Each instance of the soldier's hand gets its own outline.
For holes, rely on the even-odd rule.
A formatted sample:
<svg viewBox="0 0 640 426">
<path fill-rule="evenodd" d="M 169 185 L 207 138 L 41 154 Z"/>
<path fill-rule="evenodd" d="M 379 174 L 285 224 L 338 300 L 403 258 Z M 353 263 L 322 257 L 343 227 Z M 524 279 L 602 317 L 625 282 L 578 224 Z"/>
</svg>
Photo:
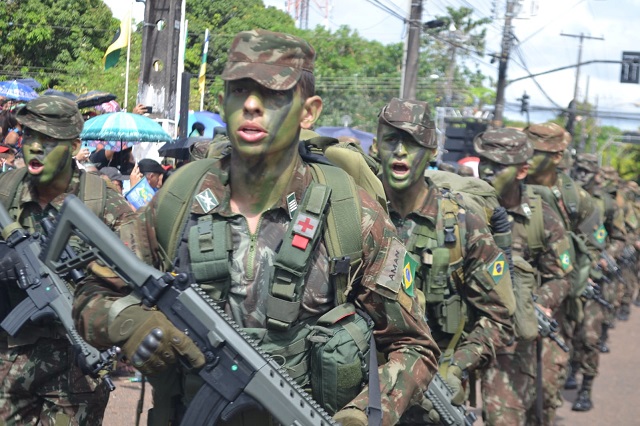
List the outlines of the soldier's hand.
<svg viewBox="0 0 640 426">
<path fill-rule="evenodd" d="M 454 364 L 448 368 L 447 373 L 446 381 L 453 393 L 451 401 L 454 405 L 462 405 L 466 398 L 465 390 L 462 384 L 462 371 L 459 366 Z"/>
<path fill-rule="evenodd" d="M 334 420 L 343 426 L 368 426 L 368 418 L 366 414 L 362 411 L 358 409 L 354 408 L 349 408 L 338 411 L 334 416 Z"/>
<path fill-rule="evenodd" d="M 6 284 L 7 283 L 11 283 L 17 281 L 18 277 L 18 270 L 25 267 L 23 263 L 15 250 L 7 247 L 5 242 L 1 241 L 0 253 L 2 253 L 2 258 L 0 261 L 0 283 Z"/>
<path fill-rule="evenodd" d="M 174 364 L 179 356 L 184 358 L 193 368 L 198 368 L 205 364 L 205 359 L 202 353 L 189 337 L 172 325 L 162 313 L 155 311 L 143 311 L 146 317 L 126 341 L 122 348 L 123 353 L 131 362 L 133 366 L 145 375 L 157 373 L 166 369 L 168 365 Z"/>
</svg>

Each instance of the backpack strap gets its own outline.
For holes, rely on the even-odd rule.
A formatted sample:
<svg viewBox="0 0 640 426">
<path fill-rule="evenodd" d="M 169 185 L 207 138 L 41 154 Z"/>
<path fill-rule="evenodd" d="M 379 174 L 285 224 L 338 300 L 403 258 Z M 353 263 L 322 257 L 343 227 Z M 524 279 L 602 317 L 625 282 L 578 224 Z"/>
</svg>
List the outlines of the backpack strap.
<svg viewBox="0 0 640 426">
<path fill-rule="evenodd" d="M 348 173 L 337 167 L 311 163 L 310 166 L 314 181 L 326 185 L 331 188 L 331 194 L 330 207 L 326 217 L 326 224 L 324 232 L 324 238 L 330 261 L 330 274 L 333 280 L 336 291 L 336 305 L 341 304 L 345 302 L 353 284 L 353 280 L 362 263 L 362 249 L 363 243 L 361 229 L 361 221 L 362 217 L 360 200 L 355 182 Z"/>
<path fill-rule="evenodd" d="M 577 188 L 574 181 L 570 177 L 563 173 L 558 173 L 563 184 L 559 187 L 560 193 L 561 191 L 562 200 L 567 210 L 570 220 L 573 222 L 577 221 L 579 213 L 580 203 L 580 199 Z"/>
<path fill-rule="evenodd" d="M 94 173 L 88 173 L 84 171 L 80 171 L 80 180 L 79 197 L 88 208 L 98 217 L 102 220 L 104 216 L 104 212 L 106 204 L 106 181 Z"/>
<path fill-rule="evenodd" d="M 531 211 L 526 224 L 527 239 L 527 243 L 533 254 L 543 250 L 545 238 L 544 229 L 544 222 L 541 192 L 554 203 L 550 205 L 557 205 L 557 201 L 553 202 L 555 199 L 553 195 L 547 188 L 535 185 L 526 185 L 526 190 L 529 201 L 528 208 L 524 211 Z"/>
<path fill-rule="evenodd" d="M 176 170 L 157 194 L 157 205 L 162 207 L 156 210 L 156 235 L 159 246 L 159 254 L 165 270 L 171 269 L 188 218 L 195 192 L 205 175 L 218 159 L 201 159 Z"/>
</svg>

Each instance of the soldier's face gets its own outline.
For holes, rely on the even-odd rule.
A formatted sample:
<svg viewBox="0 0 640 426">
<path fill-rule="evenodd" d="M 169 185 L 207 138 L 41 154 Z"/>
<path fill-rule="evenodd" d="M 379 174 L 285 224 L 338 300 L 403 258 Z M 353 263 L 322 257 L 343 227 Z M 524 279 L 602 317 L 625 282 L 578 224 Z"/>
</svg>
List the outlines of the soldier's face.
<svg viewBox="0 0 640 426">
<path fill-rule="evenodd" d="M 308 120 L 306 105 L 307 100 L 302 100 L 298 90 L 294 89 L 279 91 L 269 89 L 248 78 L 227 82 L 224 98 L 222 102 L 227 123 L 228 134 L 233 146 L 234 151 L 243 156 L 259 156 L 262 160 L 270 155 L 289 150 L 293 145 L 297 145 L 299 132 L 303 121 Z"/>
<path fill-rule="evenodd" d="M 37 184 L 48 184 L 55 181 L 58 176 L 64 171 L 70 168 L 72 159 L 72 153 L 79 144 L 78 139 L 65 140 L 55 139 L 27 127 L 24 132 L 23 139 L 23 146 L 24 160 L 29 173 L 33 182 Z"/>
<path fill-rule="evenodd" d="M 583 185 L 588 185 L 592 182 L 595 177 L 596 174 L 588 170 L 581 167 L 579 167 L 575 169 L 574 174 L 576 180 Z"/>
<path fill-rule="evenodd" d="M 424 184 L 424 173 L 436 150 L 423 147 L 417 143 L 409 133 L 384 124 L 379 124 L 378 133 L 377 145 L 382 167 L 384 182 L 393 190 L 398 191 L 402 191 L 417 184 Z"/>
<path fill-rule="evenodd" d="M 552 153 L 537 151 L 535 151 L 534 156 L 531 158 L 530 163 L 529 176 L 542 176 L 556 169 L 556 164 L 553 160 L 554 154 Z"/>
<path fill-rule="evenodd" d="M 517 181 L 518 165 L 503 165 L 492 161 L 485 158 L 481 158 L 478 167 L 479 177 L 494 187 L 499 197 L 501 197 L 513 188 Z"/>
</svg>

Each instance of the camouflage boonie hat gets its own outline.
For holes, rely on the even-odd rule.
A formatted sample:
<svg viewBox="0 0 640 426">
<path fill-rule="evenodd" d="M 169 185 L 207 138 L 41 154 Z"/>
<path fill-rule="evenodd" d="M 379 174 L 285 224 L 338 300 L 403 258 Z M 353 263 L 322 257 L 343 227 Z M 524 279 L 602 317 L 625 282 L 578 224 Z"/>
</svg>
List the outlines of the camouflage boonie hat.
<svg viewBox="0 0 640 426">
<path fill-rule="evenodd" d="M 574 164 L 574 168 L 580 168 L 588 171 L 594 173 L 598 172 L 599 167 L 598 160 L 597 156 L 595 154 L 585 153 L 579 153 L 576 157 Z"/>
<path fill-rule="evenodd" d="M 497 129 L 490 129 L 477 135 L 474 139 L 474 148 L 479 155 L 494 162 L 505 165 L 513 165 L 526 163 L 533 156 L 533 147 L 531 142 L 523 132 L 513 128 L 499 128 Z"/>
<path fill-rule="evenodd" d="M 239 32 L 234 39 L 229 50 L 227 62 L 221 76 L 222 80 L 229 81 L 249 78 L 272 90 L 288 90 L 295 86 L 304 71 L 313 72 L 315 55 L 315 51 L 309 43 L 298 37 L 282 33 L 278 33 L 264 30 L 254 30 Z"/>
<path fill-rule="evenodd" d="M 405 100 L 397 98 L 392 98 L 390 102 L 384 106 L 379 115 L 379 123 L 385 124 L 404 131 L 410 134 L 418 144 L 427 148 L 437 148 L 435 125 L 430 116 L 430 108 L 427 102 L 412 100 Z"/>
<path fill-rule="evenodd" d="M 73 139 L 78 138 L 83 128 L 84 122 L 83 118 L 75 102 L 60 96 L 50 95 L 41 96 L 29 102 L 17 111 L 16 116 L 19 123 L 24 127 L 35 130 L 48 136 L 55 139 Z"/>
<path fill-rule="evenodd" d="M 524 129 L 524 132 L 531 141 L 535 150 L 546 152 L 562 152 L 567 148 L 569 140 L 565 135 L 566 131 L 562 127 L 555 123 L 546 123 L 542 124 L 533 124 Z"/>
</svg>

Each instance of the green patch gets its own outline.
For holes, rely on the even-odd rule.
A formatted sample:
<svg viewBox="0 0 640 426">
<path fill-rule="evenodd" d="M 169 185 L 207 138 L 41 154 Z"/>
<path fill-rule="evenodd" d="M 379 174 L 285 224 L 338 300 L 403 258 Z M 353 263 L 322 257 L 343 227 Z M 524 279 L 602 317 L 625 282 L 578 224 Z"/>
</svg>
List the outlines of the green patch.
<svg viewBox="0 0 640 426">
<path fill-rule="evenodd" d="M 504 275 L 506 267 L 507 269 L 507 264 L 504 256 L 501 252 L 492 263 L 488 265 L 487 269 L 495 283 L 497 284 L 502 278 Z"/>
<path fill-rule="evenodd" d="M 403 289 L 409 296 L 413 297 L 415 285 L 414 286 L 415 276 L 415 272 L 419 263 L 413 258 L 409 252 L 406 252 L 404 259 L 403 278 Z"/>
<path fill-rule="evenodd" d="M 560 258 L 560 263 L 564 271 L 566 271 L 571 265 L 571 257 L 568 250 L 566 250 L 560 255 L 559 260 Z"/>
<path fill-rule="evenodd" d="M 593 234 L 596 241 L 601 244 L 604 243 L 605 239 L 607 235 L 607 232 L 604 226 L 605 225 L 600 225 Z"/>
</svg>

